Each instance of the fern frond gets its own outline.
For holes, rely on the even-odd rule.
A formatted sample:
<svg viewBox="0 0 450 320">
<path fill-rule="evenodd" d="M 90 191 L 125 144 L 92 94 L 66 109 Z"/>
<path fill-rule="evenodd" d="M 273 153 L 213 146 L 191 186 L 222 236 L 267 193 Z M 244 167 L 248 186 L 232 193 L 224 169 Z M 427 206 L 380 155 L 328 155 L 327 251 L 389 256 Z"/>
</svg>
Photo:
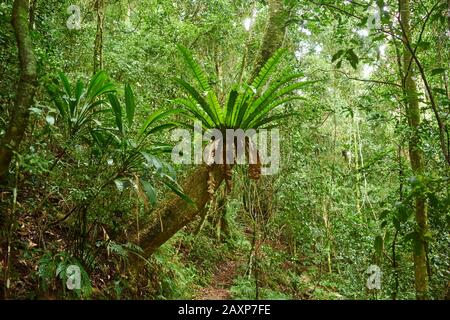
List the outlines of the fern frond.
<svg viewBox="0 0 450 320">
<path fill-rule="evenodd" d="M 303 74 L 288 74 L 280 79 L 275 81 L 258 99 L 254 100 L 250 106 L 249 105 L 247 116 L 245 122 L 244 120 L 244 125 L 247 125 L 258 113 L 261 110 L 268 104 L 276 98 L 274 94 L 281 88 L 290 82 L 299 78 L 303 76 Z"/>
<path fill-rule="evenodd" d="M 256 122 L 255 122 L 254 126 L 263 129 L 269 129 L 277 126 L 279 124 L 274 122 L 276 122 L 276 121 L 290 117 L 294 116 L 295 115 L 299 115 L 299 113 L 297 112 L 292 112 L 288 113 L 282 114 L 277 114 L 269 117 L 265 117 L 265 118 Z M 271 125 L 264 127 L 263 126 L 268 123 L 271 123 Z"/>
<path fill-rule="evenodd" d="M 293 97 L 288 97 L 284 99 L 277 99 L 267 106 L 257 114 L 257 116 L 252 119 L 249 120 L 252 120 L 248 123 L 248 127 L 258 127 L 262 125 L 258 122 L 264 120 L 267 114 L 279 106 L 283 105 L 288 102 L 295 100 L 306 100 L 305 98 L 298 96 L 291 96 Z"/>
<path fill-rule="evenodd" d="M 60 72 L 59 75 L 59 77 L 63 85 L 64 90 L 67 95 L 69 96 L 73 95 L 72 94 L 71 86 L 66 75 L 62 72 Z"/>
<path fill-rule="evenodd" d="M 204 91 L 209 91 L 211 90 L 208 82 L 207 79 L 202 70 L 198 64 L 193 57 L 192 53 L 185 47 L 181 45 L 177 45 L 178 49 L 181 53 L 188 67 L 189 67 L 200 86 L 200 88 Z"/>
<path fill-rule="evenodd" d="M 246 89 L 244 91 L 239 93 L 237 100 L 234 107 L 231 119 L 230 124 L 233 127 L 237 127 L 241 124 L 242 118 L 245 114 L 247 110 L 249 103 L 249 99 L 250 99 L 254 96 L 255 92 L 251 87 L 244 83 L 240 85 Z"/>
<path fill-rule="evenodd" d="M 273 55 L 264 65 L 251 85 L 255 90 L 258 90 L 263 87 L 266 82 L 267 84 L 267 82 L 272 74 L 276 69 L 277 64 L 279 63 L 283 55 L 285 54 L 286 50 L 285 48 L 279 48 Z"/>
<path fill-rule="evenodd" d="M 274 100 L 282 97 L 295 91 L 296 90 L 298 90 L 308 85 L 319 82 L 321 80 L 312 80 L 314 81 L 309 81 L 297 82 L 285 87 L 278 91 L 275 95 Z"/>
<path fill-rule="evenodd" d="M 210 118 L 203 110 L 198 108 L 195 103 L 192 99 L 176 98 L 178 99 L 173 100 L 173 103 L 184 107 L 189 112 L 194 116 L 194 119 L 197 119 L 201 121 L 207 128 L 211 128 L 214 127 L 214 124 Z"/>
<path fill-rule="evenodd" d="M 193 88 L 190 84 L 185 81 L 181 79 L 176 79 L 176 80 L 187 93 L 195 100 L 206 113 L 214 124 L 218 126 L 220 125 L 220 122 L 216 115 L 216 113 L 206 101 L 195 88 Z"/>
<path fill-rule="evenodd" d="M 206 96 L 210 107 L 213 111 L 218 124 L 223 124 L 223 122 L 224 122 L 222 109 L 219 103 L 216 95 L 214 91 L 210 90 L 211 91 L 208 91 Z"/>
<path fill-rule="evenodd" d="M 239 94 L 236 87 L 235 87 L 233 88 L 232 88 L 228 96 L 228 99 L 225 105 L 226 106 L 224 111 L 225 115 L 225 122 L 226 126 L 230 126 L 231 124 L 231 120 L 232 116 L 236 103 Z"/>
</svg>

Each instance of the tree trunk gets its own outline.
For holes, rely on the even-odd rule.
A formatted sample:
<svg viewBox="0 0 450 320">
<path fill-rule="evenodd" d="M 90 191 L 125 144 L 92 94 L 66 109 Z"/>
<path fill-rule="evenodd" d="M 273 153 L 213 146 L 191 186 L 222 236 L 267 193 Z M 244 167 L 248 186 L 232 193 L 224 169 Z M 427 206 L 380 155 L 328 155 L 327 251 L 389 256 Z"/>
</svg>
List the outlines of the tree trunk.
<svg viewBox="0 0 450 320">
<path fill-rule="evenodd" d="M 202 165 L 186 178 L 183 184 L 183 191 L 192 199 L 196 206 L 190 205 L 178 196 L 173 195 L 166 201 L 161 203 L 157 209 L 150 213 L 151 218 L 144 229 L 135 231 L 132 236 L 131 241 L 138 244 L 143 250 L 145 258 L 149 257 L 153 252 L 168 240 L 178 231 L 195 219 L 200 211 L 207 203 L 210 199 L 210 192 L 208 183 L 210 172 L 214 179 L 214 192 L 218 189 L 225 176 L 222 166 L 209 167 Z M 141 259 L 135 261 L 142 261 Z"/>
<path fill-rule="evenodd" d="M 411 43 L 410 16 L 410 7 L 409 0 L 399 0 L 400 16 L 400 21 L 402 26 L 404 47 L 403 58 L 403 71 L 404 75 L 403 86 L 406 97 L 407 105 L 407 113 L 408 123 L 411 130 L 411 134 L 409 142 L 409 149 L 410 161 L 413 172 L 416 176 L 422 175 L 424 171 L 423 156 L 420 147 L 420 137 L 419 133 L 420 123 L 420 113 L 416 82 L 413 79 L 412 55 L 406 44 Z M 415 215 L 418 235 L 414 241 L 413 249 L 415 272 L 415 281 L 416 295 L 417 299 L 426 299 L 428 288 L 428 277 L 426 257 L 426 245 L 425 236 L 427 229 L 427 211 L 425 199 L 423 195 L 417 195 L 415 201 Z"/>
<path fill-rule="evenodd" d="M 97 19 L 97 28 L 95 41 L 94 48 L 94 74 L 103 69 L 103 40 L 104 18 L 104 0 L 95 0 L 95 8 Z"/>
<path fill-rule="evenodd" d="M 448 30 L 448 36 L 450 36 L 450 0 L 448 0 L 447 3 L 447 14 Z"/>
<path fill-rule="evenodd" d="M 255 79 L 259 72 L 267 61 L 274 53 L 278 49 L 282 46 L 284 39 L 285 35 L 287 18 L 288 14 L 284 7 L 282 0 L 268 0 L 269 10 L 269 17 L 261 49 L 252 73 L 251 79 L 250 83 L 254 79 Z"/>
<path fill-rule="evenodd" d="M 11 115 L 6 132 L 0 143 L 0 181 L 5 180 L 8 173 L 9 165 L 12 159 L 13 154 L 18 151 L 19 146 L 22 140 L 28 123 L 29 113 L 29 109 L 32 104 L 37 84 L 36 60 L 33 51 L 33 47 L 31 38 L 29 34 L 29 25 L 28 18 L 29 0 L 15 0 L 13 5 L 12 18 L 12 23 L 16 39 L 20 64 L 20 77 L 17 88 L 14 107 L 11 111 Z"/>
<path fill-rule="evenodd" d="M 35 18 L 36 14 L 37 2 L 39 0 L 31 0 L 30 4 L 29 15 L 29 28 L 30 30 L 34 30 L 35 28 Z"/>
</svg>

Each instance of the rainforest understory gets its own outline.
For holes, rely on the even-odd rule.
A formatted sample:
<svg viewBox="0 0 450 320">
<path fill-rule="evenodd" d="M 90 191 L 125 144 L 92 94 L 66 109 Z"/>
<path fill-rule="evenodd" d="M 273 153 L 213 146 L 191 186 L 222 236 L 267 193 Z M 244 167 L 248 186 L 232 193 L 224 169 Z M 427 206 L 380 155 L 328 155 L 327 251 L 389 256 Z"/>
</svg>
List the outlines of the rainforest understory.
<svg viewBox="0 0 450 320">
<path fill-rule="evenodd" d="M 448 300 L 450 296 L 450 0 L 176 0 L 4 0 L 0 4 L 0 299 L 162 299 L 226 300 L 235 299 L 364 300 Z"/>
</svg>

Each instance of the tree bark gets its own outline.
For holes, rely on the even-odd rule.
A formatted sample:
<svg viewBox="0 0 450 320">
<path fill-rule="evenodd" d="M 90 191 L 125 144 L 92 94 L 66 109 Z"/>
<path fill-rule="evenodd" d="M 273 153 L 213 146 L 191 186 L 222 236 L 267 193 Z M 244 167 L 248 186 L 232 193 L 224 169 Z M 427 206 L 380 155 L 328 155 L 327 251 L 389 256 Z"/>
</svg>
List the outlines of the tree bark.
<svg viewBox="0 0 450 320">
<path fill-rule="evenodd" d="M 151 217 L 150 220 L 142 230 L 135 230 L 130 240 L 134 243 L 137 243 L 143 250 L 143 257 L 147 258 L 158 248 L 168 240 L 178 231 L 195 219 L 201 210 L 210 201 L 211 187 L 208 183 L 210 173 L 213 177 L 214 183 L 212 187 L 216 191 L 224 180 L 225 175 L 222 166 L 209 167 L 202 165 L 186 178 L 182 184 L 184 192 L 194 201 L 195 207 L 187 203 L 178 196 L 172 195 L 164 202 L 162 202 L 156 210 L 150 213 Z M 143 259 L 135 259 L 135 264 L 141 261 Z"/>
<path fill-rule="evenodd" d="M 39 0 L 32 0 L 30 1 L 29 10 L 29 28 L 30 30 L 34 30 L 35 28 L 35 20 L 37 5 L 37 1 Z"/>
<path fill-rule="evenodd" d="M 447 0 L 447 15 L 448 31 L 448 36 L 450 36 L 450 0 Z"/>
<path fill-rule="evenodd" d="M 104 18 L 104 12 L 105 0 L 95 0 L 95 7 L 97 19 L 97 28 L 95 41 L 94 48 L 94 74 L 103 69 L 103 40 Z"/>
<path fill-rule="evenodd" d="M 250 83 L 255 79 L 259 72 L 267 61 L 275 52 L 278 49 L 282 46 L 284 40 L 286 29 L 287 18 L 288 14 L 281 0 L 268 0 L 269 10 L 269 17 L 261 49 L 252 73 Z"/>
<path fill-rule="evenodd" d="M 411 135 L 409 141 L 409 151 L 411 167 L 414 174 L 418 176 L 422 175 L 424 171 L 423 156 L 420 146 L 420 137 L 419 133 L 420 123 L 420 113 L 417 89 L 417 85 L 413 78 L 413 68 L 411 62 L 413 58 L 411 53 L 406 44 L 411 43 L 410 12 L 410 5 L 409 0 L 399 0 L 400 16 L 400 21 L 402 26 L 404 47 L 403 58 L 403 72 L 404 76 L 403 83 L 403 88 L 406 96 L 407 106 L 407 113 L 408 123 L 411 130 Z M 426 257 L 426 246 L 425 235 L 427 231 L 427 212 L 426 201 L 423 195 L 420 194 L 415 197 L 415 217 L 417 225 L 417 236 L 414 242 L 413 249 L 415 273 L 415 277 L 416 299 L 427 299 L 428 285 L 428 277 Z"/>
<path fill-rule="evenodd" d="M 0 143 L 0 181 L 4 181 L 7 176 L 10 162 L 11 162 L 14 152 L 17 152 L 24 135 L 28 123 L 29 115 L 29 109 L 33 101 L 37 84 L 36 60 L 33 51 L 32 41 L 29 32 L 29 22 L 28 20 L 29 0 L 15 0 L 13 5 L 12 16 L 12 23 L 16 39 L 20 64 L 20 78 L 18 84 L 13 108 L 11 111 L 11 115 L 6 132 Z"/>
</svg>

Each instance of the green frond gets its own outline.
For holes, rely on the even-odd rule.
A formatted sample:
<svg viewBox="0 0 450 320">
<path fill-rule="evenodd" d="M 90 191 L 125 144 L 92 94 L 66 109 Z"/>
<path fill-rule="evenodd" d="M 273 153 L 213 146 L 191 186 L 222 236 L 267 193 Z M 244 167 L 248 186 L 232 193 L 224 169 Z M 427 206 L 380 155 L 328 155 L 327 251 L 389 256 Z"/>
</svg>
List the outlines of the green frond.
<svg viewBox="0 0 450 320">
<path fill-rule="evenodd" d="M 149 134 L 149 130 L 148 130 L 152 125 L 158 121 L 167 117 L 174 114 L 181 113 L 184 111 L 180 109 L 171 109 L 166 111 L 160 110 L 156 111 L 149 116 L 144 123 L 140 131 L 141 136 L 145 134 L 145 135 Z"/>
<path fill-rule="evenodd" d="M 297 82 L 283 88 L 277 92 L 276 93 L 274 99 L 277 99 L 282 97 L 288 94 L 290 94 L 297 90 L 298 90 L 308 85 L 319 82 L 321 80 L 316 80 L 312 81 L 309 81 Z"/>
<path fill-rule="evenodd" d="M 78 80 L 75 87 L 75 105 L 78 105 L 80 101 L 84 96 L 85 91 L 84 90 L 84 85 L 82 81 L 80 80 Z"/>
<path fill-rule="evenodd" d="M 248 118 L 246 119 L 245 124 L 251 126 L 255 124 L 256 119 L 261 119 L 272 110 L 278 106 L 292 100 L 297 100 L 302 99 L 300 96 L 296 95 L 287 98 L 283 100 L 281 98 L 287 95 L 292 93 L 296 90 L 300 89 L 310 84 L 318 82 L 319 81 L 305 81 L 303 82 L 297 82 L 282 88 L 276 92 L 272 92 L 270 98 L 265 100 L 265 102 L 260 104 Z"/>
<path fill-rule="evenodd" d="M 226 102 L 223 107 L 220 105 L 216 95 L 210 88 L 206 76 L 192 56 L 191 52 L 182 46 L 178 46 L 188 67 L 194 75 L 201 91 L 197 91 L 192 85 L 181 79 L 176 80 L 187 94 L 188 98 L 175 100 L 175 102 L 183 106 L 188 112 L 189 116 L 199 120 L 209 128 L 243 128 L 256 127 L 265 120 L 267 116 L 273 109 L 295 99 L 282 99 L 287 95 L 304 86 L 306 83 L 292 83 L 305 75 L 302 73 L 291 73 L 291 67 L 284 71 L 284 75 L 270 82 L 286 50 L 287 49 L 279 49 L 274 54 L 261 69 L 251 85 L 244 83 L 233 86 L 228 95 Z"/>
<path fill-rule="evenodd" d="M 203 91 L 209 91 L 211 90 L 207 79 L 205 75 L 200 67 L 193 57 L 192 53 L 185 47 L 181 45 L 177 45 L 178 49 L 182 55 L 188 67 L 189 67 L 197 81 Z"/>
<path fill-rule="evenodd" d="M 176 80 L 182 87 L 199 105 L 206 113 L 209 117 L 212 122 L 217 126 L 219 126 L 220 122 L 216 115 L 216 113 L 204 98 L 198 93 L 196 89 L 191 86 L 190 84 L 185 81 L 181 79 L 176 79 Z"/>
<path fill-rule="evenodd" d="M 291 113 L 279 114 L 275 115 L 263 118 L 264 119 L 255 122 L 254 126 L 263 129 L 269 129 L 277 126 L 278 125 L 277 121 L 283 119 L 291 117 L 300 114 L 297 112 L 289 112 Z M 263 127 L 264 125 L 270 123 L 271 125 Z"/>
<path fill-rule="evenodd" d="M 171 122 L 166 122 L 166 123 L 156 126 L 152 128 L 146 132 L 146 136 L 159 132 L 172 129 L 177 127 L 177 123 Z"/>
<path fill-rule="evenodd" d="M 88 87 L 86 94 L 87 98 L 88 96 L 88 101 L 91 102 L 97 98 L 99 96 L 107 93 L 114 92 L 116 91 L 115 87 L 109 80 L 107 74 L 103 71 L 99 71 L 91 80 Z"/>
<path fill-rule="evenodd" d="M 252 119 L 251 118 L 248 124 L 249 127 L 258 127 L 260 126 L 259 121 L 263 120 L 267 114 L 279 106 L 285 105 L 284 104 L 294 100 L 305 100 L 305 98 L 298 96 L 291 96 L 293 97 L 288 97 L 284 99 L 277 99 L 267 106 L 262 110 Z"/>
<path fill-rule="evenodd" d="M 131 127 L 133 123 L 136 106 L 134 96 L 132 89 L 130 85 L 126 84 L 124 92 L 125 92 L 125 108 L 128 122 L 128 126 Z"/>
<path fill-rule="evenodd" d="M 121 108 L 120 103 L 116 95 L 112 94 L 108 94 L 108 98 L 114 114 L 115 118 L 116 125 L 120 132 L 123 134 L 122 112 Z"/>
<path fill-rule="evenodd" d="M 208 101 L 209 105 L 213 111 L 216 119 L 216 123 L 219 124 L 223 124 L 224 122 L 223 114 L 222 109 L 219 103 L 216 95 L 214 91 L 210 90 L 211 91 L 208 91 L 206 96 Z"/>
<path fill-rule="evenodd" d="M 70 96 L 72 95 L 71 85 L 70 84 L 67 77 L 64 73 L 60 72 L 59 75 L 59 77 L 63 85 L 64 90 L 67 95 Z"/>
<path fill-rule="evenodd" d="M 252 102 L 248 109 L 248 112 L 245 120 L 244 121 L 244 126 L 248 124 L 262 109 L 273 101 L 276 97 L 275 93 L 281 88 L 290 82 L 299 78 L 303 77 L 303 74 L 289 74 L 275 81 L 274 81 L 268 89 L 257 99 Z"/>
<path fill-rule="evenodd" d="M 249 104 L 248 100 L 252 98 L 254 96 L 255 92 L 251 87 L 244 83 L 240 86 L 246 89 L 245 90 L 240 92 L 238 96 L 237 100 L 234 106 L 231 118 L 230 124 L 232 127 L 236 127 L 240 125 L 242 118 L 245 114 L 247 110 L 247 108 Z"/>
<path fill-rule="evenodd" d="M 279 48 L 273 55 L 264 65 L 251 85 L 255 90 L 258 90 L 264 86 L 267 82 L 276 69 L 276 67 L 287 50 L 284 48 Z"/>
<path fill-rule="evenodd" d="M 228 96 L 228 99 L 225 105 L 226 107 L 224 111 L 225 115 L 225 122 L 226 126 L 231 126 L 231 121 L 233 112 L 236 104 L 236 100 L 237 100 L 239 94 L 237 89 L 235 86 L 230 92 Z"/>
<path fill-rule="evenodd" d="M 192 99 L 176 98 L 178 99 L 173 100 L 173 103 L 177 105 L 183 106 L 189 112 L 193 115 L 194 119 L 196 119 L 200 120 L 203 124 L 205 127 L 210 128 L 214 127 L 214 124 L 210 118 L 204 111 L 203 109 L 199 109 L 196 105 L 194 100 L 193 102 Z"/>
</svg>

